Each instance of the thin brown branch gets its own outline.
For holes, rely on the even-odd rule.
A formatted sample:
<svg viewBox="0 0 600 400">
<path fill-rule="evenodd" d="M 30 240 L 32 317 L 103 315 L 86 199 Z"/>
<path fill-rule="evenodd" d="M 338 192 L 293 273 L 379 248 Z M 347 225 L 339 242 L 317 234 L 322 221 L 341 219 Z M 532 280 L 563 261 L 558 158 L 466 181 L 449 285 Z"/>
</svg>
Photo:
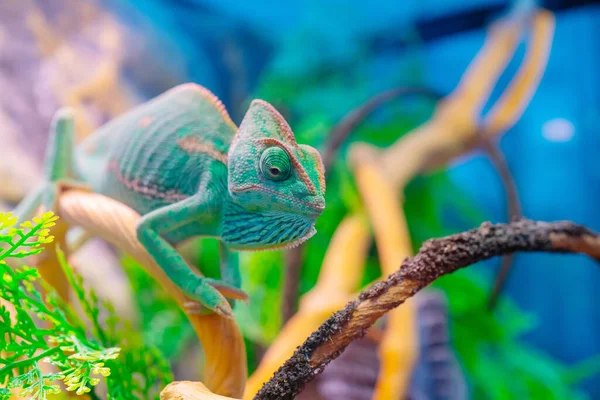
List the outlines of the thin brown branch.
<svg viewBox="0 0 600 400">
<path fill-rule="evenodd" d="M 322 324 L 296 351 L 292 357 L 286 361 L 256 395 L 254 400 L 281 399 L 291 399 L 302 390 L 305 385 L 321 372 L 328 363 L 339 356 L 350 342 L 363 336 L 368 328 L 381 316 L 396 307 L 441 276 L 490 258 L 520 251 L 527 252 L 582 253 L 600 261 L 600 236 L 585 227 L 566 221 L 550 223 L 523 219 L 506 224 L 483 223 L 479 228 L 446 237 L 425 242 L 416 256 L 405 259 L 400 268 L 385 280 L 373 285 Z"/>
<path fill-rule="evenodd" d="M 488 155 L 490 161 L 497 171 L 499 175 L 506 192 L 508 208 L 509 220 L 512 221 L 519 219 L 522 215 L 522 208 L 520 203 L 515 181 L 511 173 L 506 160 L 499 148 L 498 145 L 490 141 L 491 140 L 487 138 L 483 141 L 482 146 Z"/>
<path fill-rule="evenodd" d="M 303 258 L 302 256 L 303 246 L 298 246 L 287 251 L 285 255 L 285 266 L 283 295 L 282 302 L 282 306 L 281 310 L 282 314 L 282 322 L 283 324 L 287 323 L 292 316 L 297 312 L 299 285 Z"/>
<path fill-rule="evenodd" d="M 514 221 L 522 217 L 522 210 L 515 181 L 511 173 L 506 160 L 498 145 L 492 141 L 493 139 L 484 136 L 482 143 L 482 147 L 487 154 L 490 161 L 497 171 L 505 190 L 508 209 L 508 221 Z M 489 310 L 494 310 L 498 298 L 504 287 L 515 258 L 512 253 L 503 257 L 499 271 L 496 277 L 488 305 Z"/>
<path fill-rule="evenodd" d="M 328 140 L 322 153 L 326 174 L 328 174 L 332 165 L 339 148 L 356 127 L 362 122 L 377 108 L 387 102 L 406 95 L 419 94 L 424 95 L 431 98 L 437 102 L 443 98 L 442 94 L 432 89 L 424 87 L 400 87 L 393 88 L 375 95 L 362 104 L 346 114 L 343 118 L 332 130 L 328 138 Z"/>
</svg>

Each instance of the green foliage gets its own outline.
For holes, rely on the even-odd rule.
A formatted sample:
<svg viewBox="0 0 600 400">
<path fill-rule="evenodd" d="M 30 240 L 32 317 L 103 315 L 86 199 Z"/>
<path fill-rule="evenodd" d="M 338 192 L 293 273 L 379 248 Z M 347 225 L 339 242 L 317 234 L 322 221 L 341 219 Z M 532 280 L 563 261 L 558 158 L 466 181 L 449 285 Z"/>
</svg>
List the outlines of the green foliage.
<svg viewBox="0 0 600 400">
<path fill-rule="evenodd" d="M 57 217 L 50 213 L 45 213 L 39 217 L 35 217 L 33 222 L 27 221 L 22 223 L 19 227 L 15 227 L 17 223 L 17 217 L 9 213 L 0 213 L 0 243 L 5 245 L 0 251 L 0 264 L 5 264 L 4 259 L 9 258 L 22 258 L 30 255 L 39 254 L 43 248 L 42 246 L 53 241 L 54 237 L 49 234 L 49 228 L 55 225 Z M 25 248 L 26 250 L 19 250 L 19 248 Z M 32 237 L 37 236 L 35 240 Z"/>
<path fill-rule="evenodd" d="M 535 327 L 536 322 L 534 317 L 521 311 L 507 299 L 501 299 L 495 312 L 491 313 L 486 309 L 490 289 L 474 270 L 461 270 L 451 275 L 443 277 L 434 282 L 433 286 L 443 290 L 446 294 L 452 319 L 451 334 L 456 351 L 471 383 L 471 394 L 473 399 L 505 399 L 522 398 L 571 399 L 580 398 L 581 394 L 572 389 L 568 380 L 566 367 L 550 357 L 521 342 L 520 337 Z"/>
<path fill-rule="evenodd" d="M 63 252 L 57 250 L 58 260 L 78 300 L 86 320 L 78 315 L 40 276 L 37 270 L 24 266 L 12 269 L 3 261 L 9 257 L 20 257 L 39 253 L 45 245 L 53 240 L 48 231 L 57 218 L 51 213 L 46 213 L 30 222 L 24 222 L 16 229 L 16 218 L 9 214 L 0 214 L 0 241 L 8 245 L 0 252 L 0 273 L 2 277 L 0 296 L 14 308 L 13 316 L 6 305 L 0 306 L 0 336 L 4 338 L 0 343 L 0 382 L 6 385 L 0 396 L 9 397 L 8 389 L 20 389 L 20 396 L 31 399 L 41 400 L 61 392 L 61 382 L 66 390 L 81 395 L 87 393 L 95 397 L 94 389 L 104 376 L 109 399 L 143 399 L 158 398 L 158 390 L 173 379 L 168 365 L 156 348 L 146 345 L 139 335 L 118 318 L 112 306 L 105 302 L 101 304 L 93 291 L 85 289 L 81 277 L 67 264 Z M 30 249 L 24 252 L 17 251 L 22 245 Z M 105 320 L 101 321 L 101 314 L 106 314 Z"/>
<path fill-rule="evenodd" d="M 236 307 L 236 318 L 239 322 L 244 335 L 251 340 L 262 345 L 267 345 L 272 342 L 280 331 L 282 322 L 281 313 L 281 302 L 282 266 L 284 262 L 282 251 L 270 251 L 268 252 L 255 252 L 242 254 L 240 260 L 244 266 L 240 271 L 242 275 L 243 289 L 252 295 L 252 300 L 247 304 L 239 303 Z"/>
<path fill-rule="evenodd" d="M 143 267 L 130 257 L 126 257 L 121 261 L 129 279 L 140 314 L 140 324 L 139 329 L 145 343 L 156 348 L 164 355 L 171 360 L 177 359 L 185 349 L 185 344 L 195 336 L 193 329 L 188 319 L 176 302 Z"/>
</svg>

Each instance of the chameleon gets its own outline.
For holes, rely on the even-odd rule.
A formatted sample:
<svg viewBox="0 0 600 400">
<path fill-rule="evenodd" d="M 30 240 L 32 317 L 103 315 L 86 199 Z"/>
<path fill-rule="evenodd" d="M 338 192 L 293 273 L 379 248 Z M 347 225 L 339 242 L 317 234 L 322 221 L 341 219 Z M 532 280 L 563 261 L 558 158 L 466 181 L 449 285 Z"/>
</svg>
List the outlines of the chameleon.
<svg viewBox="0 0 600 400">
<path fill-rule="evenodd" d="M 296 142 L 294 133 L 282 115 L 268 102 L 258 99 L 252 100 L 239 126 L 235 125 L 222 102 L 206 88 L 194 83 L 186 83 L 174 87 L 105 123 L 75 146 L 74 112 L 68 108 L 61 108 L 53 115 L 45 158 L 43 182 L 25 196 L 13 212 L 20 218 L 29 218 L 41 206 L 47 210 L 54 210 L 59 192 L 70 187 L 83 188 L 119 201 L 139 213 L 140 217 L 135 228 L 137 239 L 164 272 L 190 300 L 183 305 L 188 312 L 216 313 L 229 318 L 234 317 L 228 298 L 248 301 L 247 294 L 240 289 L 240 274 L 236 256 L 238 252 L 283 249 L 299 246 L 316 233 L 315 224 L 325 207 L 325 189 L 324 166 L 319 152 L 313 147 Z M 214 237 L 220 242 L 221 279 L 208 278 L 195 273 L 176 249 L 177 245 L 192 237 Z"/>
</svg>

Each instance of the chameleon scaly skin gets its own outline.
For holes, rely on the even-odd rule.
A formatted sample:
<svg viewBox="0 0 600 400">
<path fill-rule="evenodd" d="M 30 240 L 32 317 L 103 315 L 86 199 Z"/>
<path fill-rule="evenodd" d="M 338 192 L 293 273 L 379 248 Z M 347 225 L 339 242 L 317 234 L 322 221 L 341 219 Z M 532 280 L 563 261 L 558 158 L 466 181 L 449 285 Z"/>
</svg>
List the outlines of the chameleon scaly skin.
<svg viewBox="0 0 600 400">
<path fill-rule="evenodd" d="M 208 90 L 196 84 L 184 84 L 174 88 L 107 123 L 75 148 L 73 144 L 73 121 L 69 110 L 60 110 L 54 118 L 46 159 L 46 183 L 31 193 L 14 212 L 21 218 L 26 218 L 42 203 L 47 210 L 53 208 L 57 189 L 61 184 L 77 184 L 126 204 L 142 216 L 136 228 L 138 239 L 170 279 L 191 298 L 210 310 L 231 317 L 231 307 L 223 295 L 234 298 L 245 298 L 246 294 L 239 290 L 239 274 L 234 255 L 230 251 L 265 250 L 297 246 L 315 234 L 314 223 L 325 207 L 324 195 L 325 189 L 324 170 L 320 155 L 314 148 L 296 143 L 293 133 L 284 118 L 269 104 L 259 99 L 252 102 L 238 129 L 231 120 L 222 103 Z M 181 241 L 198 236 L 220 238 L 222 245 L 222 259 L 224 281 L 205 278 L 196 275 L 174 248 Z"/>
</svg>

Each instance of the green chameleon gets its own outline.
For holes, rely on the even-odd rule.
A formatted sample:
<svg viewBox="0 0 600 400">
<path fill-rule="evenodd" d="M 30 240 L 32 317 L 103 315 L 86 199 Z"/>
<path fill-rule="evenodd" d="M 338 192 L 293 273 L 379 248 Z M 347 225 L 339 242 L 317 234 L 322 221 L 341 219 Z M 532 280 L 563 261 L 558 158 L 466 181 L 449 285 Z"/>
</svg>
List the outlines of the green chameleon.
<svg viewBox="0 0 600 400">
<path fill-rule="evenodd" d="M 53 119 L 45 163 L 45 180 L 17 206 L 14 213 L 22 219 L 30 218 L 41 204 L 46 210 L 53 209 L 60 187 L 83 187 L 121 202 L 137 211 L 142 216 L 136 227 L 137 238 L 166 274 L 192 300 L 184 305 L 189 313 L 215 312 L 226 317 L 232 317 L 232 309 L 225 297 L 247 300 L 247 296 L 240 288 L 240 276 L 235 251 L 279 249 L 298 246 L 316 233 L 314 225 L 325 206 L 325 184 L 323 163 L 318 151 L 310 146 L 298 144 L 290 127 L 274 107 L 262 100 L 253 100 L 238 129 L 235 125 L 219 99 L 204 87 L 189 83 L 175 87 L 107 123 L 76 147 L 74 143 L 74 125 L 72 113 L 69 109 L 60 109 Z M 214 237 L 220 239 L 222 276 L 219 280 L 198 276 L 173 246 L 191 237 Z"/>
</svg>

